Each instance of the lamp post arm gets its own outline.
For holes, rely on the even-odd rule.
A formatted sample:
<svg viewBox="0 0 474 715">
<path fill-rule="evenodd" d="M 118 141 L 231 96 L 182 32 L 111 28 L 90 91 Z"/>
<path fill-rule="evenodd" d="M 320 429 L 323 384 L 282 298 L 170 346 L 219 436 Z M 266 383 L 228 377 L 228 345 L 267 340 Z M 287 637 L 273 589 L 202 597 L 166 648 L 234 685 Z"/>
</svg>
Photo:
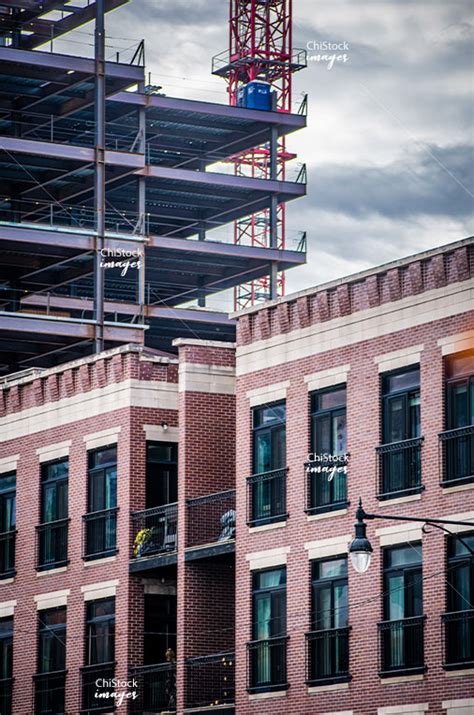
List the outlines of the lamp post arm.
<svg viewBox="0 0 474 715">
<path fill-rule="evenodd" d="M 427 531 L 426 527 L 432 526 L 437 528 L 445 533 L 456 537 L 456 538 L 469 552 L 474 557 L 474 549 L 464 540 L 460 534 L 454 533 L 442 525 L 437 523 L 431 522 L 426 522 L 422 528 L 422 530 L 425 534 Z"/>
<path fill-rule="evenodd" d="M 474 522 L 470 521 L 450 520 L 448 519 L 412 517 L 399 515 L 383 514 L 384 515 L 376 514 L 370 514 L 362 510 L 363 514 L 362 518 L 368 519 L 390 519 L 402 521 L 411 521 L 429 524 L 443 524 L 454 525 L 469 526 L 474 529 Z"/>
</svg>

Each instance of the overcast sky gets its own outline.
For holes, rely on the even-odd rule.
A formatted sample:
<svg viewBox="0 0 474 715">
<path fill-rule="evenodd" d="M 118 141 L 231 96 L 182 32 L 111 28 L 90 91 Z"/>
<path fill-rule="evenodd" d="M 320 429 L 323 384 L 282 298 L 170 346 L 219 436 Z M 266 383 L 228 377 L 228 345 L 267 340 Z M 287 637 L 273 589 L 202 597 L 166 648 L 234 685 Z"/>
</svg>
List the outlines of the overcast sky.
<svg viewBox="0 0 474 715">
<path fill-rule="evenodd" d="M 311 60 L 307 69 L 295 76 L 293 97 L 296 105 L 305 91 L 309 93 L 308 128 L 290 139 L 289 145 L 308 166 L 308 197 L 291 204 L 288 210 L 288 247 L 292 247 L 297 231 L 308 231 L 308 265 L 287 273 L 289 291 L 298 289 L 470 235 L 473 187 L 473 4 L 471 0 L 294 0 L 294 46 L 304 48 L 313 42 L 347 42 L 347 62 L 336 62 L 330 70 L 326 62 Z M 226 102 L 225 81 L 210 76 L 211 57 L 228 46 L 228 0 L 134 0 L 108 17 L 108 32 L 111 38 L 146 38 L 147 68 L 166 94 Z M 125 39 L 115 42 L 126 47 Z"/>
</svg>

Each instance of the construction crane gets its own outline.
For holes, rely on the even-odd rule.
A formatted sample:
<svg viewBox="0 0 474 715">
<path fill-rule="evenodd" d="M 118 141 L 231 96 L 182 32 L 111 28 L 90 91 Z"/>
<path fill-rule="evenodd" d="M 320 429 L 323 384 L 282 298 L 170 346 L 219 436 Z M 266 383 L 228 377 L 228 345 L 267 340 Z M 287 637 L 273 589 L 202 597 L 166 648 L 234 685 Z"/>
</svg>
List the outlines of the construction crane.
<svg viewBox="0 0 474 715">
<path fill-rule="evenodd" d="M 292 39 L 292 0 L 229 0 L 230 7 L 229 24 L 229 49 L 213 57 L 213 74 L 226 78 L 228 85 L 229 103 L 234 106 L 240 103 L 242 89 L 255 80 L 262 80 L 271 85 L 274 97 L 272 108 L 282 112 L 290 112 L 292 104 L 292 74 L 306 67 L 306 50 L 293 50 Z M 271 217 L 271 208 L 234 223 L 234 243 L 265 247 L 285 248 L 285 207 L 279 204 L 276 208 L 276 216 Z M 270 275 L 234 288 L 234 301 L 236 310 L 242 309 L 278 295 L 283 295 L 285 291 L 285 273 L 279 273 L 273 286 Z M 269 179 L 271 170 L 268 144 L 255 148 L 250 152 L 233 157 L 235 174 Z M 285 163 L 296 156 L 286 151 L 284 138 L 278 144 L 276 175 L 278 179 L 285 179 Z"/>
</svg>

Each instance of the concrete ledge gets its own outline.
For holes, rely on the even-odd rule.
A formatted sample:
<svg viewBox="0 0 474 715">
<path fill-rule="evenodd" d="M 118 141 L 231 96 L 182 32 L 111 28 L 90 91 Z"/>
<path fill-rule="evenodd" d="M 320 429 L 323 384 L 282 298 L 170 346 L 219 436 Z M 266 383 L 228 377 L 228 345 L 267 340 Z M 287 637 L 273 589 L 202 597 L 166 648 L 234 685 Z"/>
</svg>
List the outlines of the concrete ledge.
<svg viewBox="0 0 474 715">
<path fill-rule="evenodd" d="M 17 454 L 12 456 L 0 459 L 0 474 L 5 474 L 16 470 L 18 461 L 21 455 Z"/>
<path fill-rule="evenodd" d="M 382 707 L 377 709 L 377 715 L 403 715 L 407 714 L 414 715 L 422 715 L 429 710 L 429 703 L 422 703 L 420 704 L 412 704 L 389 706 Z"/>
<path fill-rule="evenodd" d="M 448 677 L 457 677 L 470 676 L 474 675 L 474 668 L 468 668 L 470 669 L 453 670 L 445 671 L 445 676 Z"/>
<path fill-rule="evenodd" d="M 422 525 L 417 525 L 413 522 L 407 522 L 405 523 L 400 523 L 394 526 L 386 527 L 376 530 L 375 533 L 379 538 L 380 544 L 381 547 L 394 545 L 411 541 L 422 541 Z"/>
<path fill-rule="evenodd" d="M 310 560 L 346 554 L 348 550 L 348 545 L 351 541 L 353 537 L 349 534 L 347 535 L 342 535 L 327 539 L 319 540 L 305 543 L 304 548 L 308 553 L 308 557 Z"/>
<path fill-rule="evenodd" d="M 36 454 L 39 458 L 40 463 L 51 461 L 65 457 L 68 457 L 69 455 L 70 448 L 72 444 L 72 440 L 68 440 L 62 442 L 53 444 L 43 447 L 41 447 L 36 450 Z"/>
<path fill-rule="evenodd" d="M 83 437 L 83 441 L 85 444 L 87 450 L 93 449 L 118 443 L 118 437 L 121 431 L 121 426 L 114 427 L 88 434 Z"/>
<path fill-rule="evenodd" d="M 249 565 L 250 570 L 256 570 L 266 568 L 270 568 L 274 566 L 279 566 L 286 565 L 287 561 L 287 556 L 290 551 L 290 546 L 285 546 L 252 553 L 246 554 L 245 558 Z"/>
<path fill-rule="evenodd" d="M 67 606 L 67 600 L 70 593 L 70 589 L 65 589 L 52 592 L 35 595 L 34 600 L 38 610 L 44 610 L 63 606 Z"/>
<path fill-rule="evenodd" d="M 306 689 L 309 695 L 318 694 L 328 692 L 334 692 L 348 690 L 349 686 L 348 681 L 343 683 L 336 683 L 327 685 L 317 686 L 310 686 Z"/>
<path fill-rule="evenodd" d="M 474 330 L 464 332 L 442 338 L 437 341 L 438 346 L 441 347 L 442 356 L 444 356 L 467 350 L 473 347 L 474 343 Z"/>
<path fill-rule="evenodd" d="M 345 508 L 339 510 L 324 512 L 320 514 L 307 515 L 307 522 L 317 521 L 330 518 L 346 515 L 349 509 Z"/>
<path fill-rule="evenodd" d="M 9 617 L 14 615 L 14 610 L 17 604 L 17 600 L 12 600 L 4 602 L 0 602 L 0 618 Z"/>
<path fill-rule="evenodd" d="M 86 601 L 95 600 L 104 598 L 115 597 L 117 587 L 119 584 L 119 579 L 101 582 L 81 586 L 81 593 L 83 593 L 84 599 Z"/>
<path fill-rule="evenodd" d="M 255 693 L 249 694 L 249 701 L 260 700 L 264 700 L 276 698 L 287 697 L 287 690 L 278 690 L 280 691 L 269 692 Z"/>
<path fill-rule="evenodd" d="M 378 365 L 378 369 L 379 373 L 382 373 L 416 364 L 420 362 L 421 354 L 424 348 L 423 344 L 412 346 L 395 351 L 387 353 L 374 357 L 374 363 Z"/>
<path fill-rule="evenodd" d="M 146 441 L 167 442 L 179 442 L 179 427 L 169 426 L 166 430 L 160 425 L 154 425 L 144 424 L 143 429 L 145 433 L 145 437 Z"/>
<path fill-rule="evenodd" d="M 253 389 L 246 392 L 246 395 L 250 402 L 250 406 L 253 407 L 286 399 L 287 390 L 290 386 L 290 381 L 284 381 Z"/>
<path fill-rule="evenodd" d="M 97 559 L 89 561 L 85 561 L 83 565 L 87 568 L 89 567 L 105 565 L 105 564 L 114 562 L 116 561 L 116 557 L 115 555 L 113 556 L 106 557 L 99 559 Z"/>
<path fill-rule="evenodd" d="M 63 573 L 67 571 L 69 567 L 65 566 L 61 566 L 63 567 L 59 567 L 46 570 L 38 571 L 36 575 L 38 576 L 36 577 L 51 576 Z"/>
<path fill-rule="evenodd" d="M 417 494 L 414 494 L 403 497 L 385 500 L 379 502 L 379 507 L 382 508 L 387 506 L 389 507 L 393 505 L 406 503 L 421 500 L 421 493 Z"/>
<path fill-rule="evenodd" d="M 334 386 L 335 385 L 347 383 L 347 377 L 350 370 L 350 364 L 346 364 L 338 367 L 328 369 L 313 373 L 304 377 L 304 382 L 307 383 L 307 387 L 308 391 L 312 391 Z"/>
<path fill-rule="evenodd" d="M 269 531 L 280 528 L 286 527 L 288 521 L 284 520 L 286 521 L 262 525 L 253 527 L 249 527 L 248 532 L 251 533 L 255 533 Z"/>
<path fill-rule="evenodd" d="M 424 674 L 418 674 L 412 675 L 393 677 L 385 678 L 380 678 L 379 682 L 383 685 L 396 685 L 404 683 L 419 682 L 424 681 Z"/>
<path fill-rule="evenodd" d="M 442 495 L 444 495 L 463 491 L 472 490 L 474 489 L 474 482 L 470 483 L 468 483 L 460 485 L 449 487 L 442 487 Z"/>
</svg>

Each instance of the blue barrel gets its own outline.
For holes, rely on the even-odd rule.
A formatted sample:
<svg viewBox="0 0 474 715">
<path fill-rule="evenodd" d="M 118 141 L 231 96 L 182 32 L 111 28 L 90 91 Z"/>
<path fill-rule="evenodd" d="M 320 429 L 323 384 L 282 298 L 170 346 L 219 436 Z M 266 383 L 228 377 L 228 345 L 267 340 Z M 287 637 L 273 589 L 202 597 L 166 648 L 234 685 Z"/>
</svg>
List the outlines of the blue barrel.
<svg viewBox="0 0 474 715">
<path fill-rule="evenodd" d="M 272 107 L 271 85 L 267 82 L 259 80 L 253 80 L 246 85 L 246 107 L 250 109 L 255 109 L 265 111 L 270 111 Z"/>
</svg>

